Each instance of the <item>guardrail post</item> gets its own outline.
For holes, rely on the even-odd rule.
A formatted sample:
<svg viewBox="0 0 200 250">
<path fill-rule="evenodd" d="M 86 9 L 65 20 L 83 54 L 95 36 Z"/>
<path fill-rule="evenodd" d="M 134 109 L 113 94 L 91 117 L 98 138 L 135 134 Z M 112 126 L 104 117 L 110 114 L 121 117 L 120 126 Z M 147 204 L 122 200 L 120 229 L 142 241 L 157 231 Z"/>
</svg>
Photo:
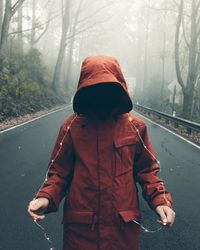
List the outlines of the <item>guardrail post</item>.
<svg viewBox="0 0 200 250">
<path fill-rule="evenodd" d="M 187 132 L 190 136 L 192 133 L 192 128 L 191 127 L 187 127 Z"/>
</svg>

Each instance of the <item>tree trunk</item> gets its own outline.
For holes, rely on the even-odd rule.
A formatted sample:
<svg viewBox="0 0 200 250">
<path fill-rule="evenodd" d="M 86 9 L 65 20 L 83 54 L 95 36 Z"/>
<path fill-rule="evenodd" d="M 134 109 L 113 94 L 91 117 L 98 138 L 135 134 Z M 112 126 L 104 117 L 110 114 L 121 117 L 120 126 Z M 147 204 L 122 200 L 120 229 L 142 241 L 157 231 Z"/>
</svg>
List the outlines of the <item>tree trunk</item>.
<svg viewBox="0 0 200 250">
<path fill-rule="evenodd" d="M 60 43 L 60 47 L 56 64 L 53 77 L 52 88 L 55 91 L 57 91 L 57 86 L 60 80 L 60 76 L 62 64 L 64 58 L 66 47 L 66 39 L 69 26 L 69 7 L 70 1 L 68 0 L 66 0 L 65 11 L 63 16 L 62 25 L 62 34 Z"/>
<path fill-rule="evenodd" d="M 187 119 L 192 119 L 192 110 L 194 94 L 194 90 L 197 76 L 196 67 L 196 59 L 195 61 L 197 54 L 197 26 L 196 19 L 198 15 L 198 11 L 196 8 L 196 0 L 192 0 L 192 5 L 191 17 L 190 42 L 189 50 L 188 67 L 187 84 L 186 86 L 184 96 L 184 100 L 182 112 L 182 116 Z"/>
<path fill-rule="evenodd" d="M 191 115 L 192 108 L 193 104 L 194 92 L 192 89 L 189 89 L 185 91 L 183 95 L 183 102 L 182 117 L 189 120 L 192 118 Z"/>
<path fill-rule="evenodd" d="M 142 49 L 143 35 L 142 37 L 143 31 L 142 22 L 142 18 L 140 17 L 137 22 L 137 28 L 138 38 L 137 42 L 136 57 L 136 90 L 141 93 L 143 89 L 142 88 L 142 84 L 140 84 L 144 81 L 142 81 L 143 71 L 141 75 L 142 56 Z"/>
<path fill-rule="evenodd" d="M 0 55 L 3 55 L 4 53 L 5 47 L 8 37 L 9 27 L 12 16 L 15 14 L 22 5 L 25 0 L 18 0 L 12 7 L 11 5 L 12 1 L 10 0 L 6 0 L 3 22 L 2 27 L 1 33 L 0 48 Z"/>
<path fill-rule="evenodd" d="M 145 44 L 144 61 L 144 74 L 143 87 L 143 91 L 147 90 L 146 89 L 147 80 L 148 74 L 147 75 L 148 67 L 148 53 L 149 37 L 149 30 L 150 14 L 150 9 L 149 11 L 150 5 L 150 0 L 148 1 L 146 23 L 145 40 Z"/>
<path fill-rule="evenodd" d="M 183 0 L 181 0 L 179 8 L 179 13 L 176 26 L 175 41 L 175 65 L 177 78 L 178 82 L 180 85 L 182 89 L 183 94 L 185 90 L 185 86 L 182 78 L 180 66 L 180 62 L 179 49 L 180 45 L 179 42 L 180 30 L 182 18 L 183 12 Z"/>
<path fill-rule="evenodd" d="M 72 59 L 73 55 L 73 51 L 74 45 L 75 37 L 72 37 L 70 40 L 69 47 L 69 51 L 67 59 L 67 71 L 66 75 L 67 79 L 66 78 L 67 82 L 67 86 L 71 81 L 71 73 L 73 60 Z"/>
<path fill-rule="evenodd" d="M 36 18 L 36 0 L 32 0 L 32 25 L 31 36 L 30 47 L 33 48 L 35 39 L 35 32 Z"/>
<path fill-rule="evenodd" d="M 77 11 L 75 15 L 74 21 L 71 34 L 72 35 L 72 39 L 71 37 L 69 45 L 69 50 L 67 64 L 67 75 L 66 73 L 67 78 L 67 82 L 71 82 L 71 78 L 73 58 L 73 51 L 74 47 L 75 37 L 76 32 L 78 23 L 78 19 L 81 9 L 83 2 L 83 0 L 80 0 L 79 5 Z"/>
<path fill-rule="evenodd" d="M 18 10 L 18 30 L 19 32 L 17 36 L 18 36 L 18 44 L 20 52 L 23 52 L 23 33 L 21 32 L 23 29 L 23 7 L 21 6 Z"/>
<path fill-rule="evenodd" d="M 0 47 L 0 54 L 3 54 L 4 52 L 5 45 L 7 41 L 8 36 L 9 26 L 12 15 L 11 0 L 7 0 L 6 3 L 5 7 L 5 11 L 3 20 L 1 36 Z"/>
<path fill-rule="evenodd" d="M 3 0 L 0 0 L 0 42 L 1 40 L 1 34 L 2 30 L 3 16 Z"/>
<path fill-rule="evenodd" d="M 165 2 L 165 4 L 164 9 L 165 7 L 163 18 L 163 38 L 162 55 L 162 79 L 161 88 L 160 99 L 160 103 L 163 111 L 164 108 L 163 103 L 163 102 L 165 86 L 165 67 L 166 51 L 166 19 L 167 11 L 166 13 L 167 6 L 167 2 Z"/>
</svg>

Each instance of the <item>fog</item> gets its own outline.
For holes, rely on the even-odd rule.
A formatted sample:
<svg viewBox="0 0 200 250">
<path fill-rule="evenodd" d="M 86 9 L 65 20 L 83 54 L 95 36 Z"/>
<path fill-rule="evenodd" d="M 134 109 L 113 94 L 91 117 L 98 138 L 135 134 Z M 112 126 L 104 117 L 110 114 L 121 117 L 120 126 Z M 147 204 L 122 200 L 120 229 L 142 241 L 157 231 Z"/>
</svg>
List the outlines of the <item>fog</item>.
<svg viewBox="0 0 200 250">
<path fill-rule="evenodd" d="M 150 82 L 153 77 L 156 81 L 162 83 L 163 78 L 162 74 L 163 60 L 165 60 L 165 82 L 169 82 L 175 79 L 175 69 L 173 60 L 176 13 L 167 10 L 165 1 L 149 1 L 105 1 L 98 1 L 84 0 L 82 1 L 71 1 L 69 13 L 69 26 L 66 38 L 66 48 L 65 55 L 62 67 L 62 84 L 66 84 L 66 73 L 69 61 L 71 65 L 73 77 L 69 78 L 68 85 L 76 85 L 81 63 L 85 57 L 92 55 L 101 54 L 114 56 L 118 59 L 127 78 L 134 78 L 133 82 L 141 89 Z M 45 59 L 53 71 L 59 50 L 62 27 L 62 22 L 60 14 L 63 6 L 69 2 L 65 1 L 58 1 L 49 1 L 41 5 L 37 3 L 37 20 L 41 23 L 48 19 L 49 12 L 50 14 L 50 24 L 47 32 L 41 40 L 36 45 L 42 52 Z M 73 27 L 75 25 L 75 38 L 73 41 Z M 172 0 L 171 9 L 175 8 Z M 74 50 L 71 55 L 70 49 Z M 72 58 L 68 58 L 69 53 Z M 76 14 L 78 17 L 76 21 Z M 37 31 L 39 33 L 43 30 Z"/>
<path fill-rule="evenodd" d="M 36 47 L 42 54 L 42 59 L 50 74 L 49 81 L 54 89 L 59 89 L 68 95 L 73 95 L 77 85 L 81 64 L 85 57 L 100 54 L 113 56 L 118 59 L 128 83 L 130 92 L 135 102 L 166 112 L 171 112 L 174 87 L 176 87 L 175 105 L 179 114 L 186 118 L 199 117 L 200 110 L 199 83 L 200 61 L 199 57 L 200 37 L 199 23 L 200 18 L 199 11 L 200 0 L 171 0 L 167 1 L 145 0 L 120 0 L 48 0 L 44 1 L 34 0 L 21 1 L 12 1 L 13 7 L 16 3 L 23 2 L 12 18 L 9 29 L 9 37 L 13 40 L 19 39 L 24 52 Z M 188 91 L 188 86 L 192 86 L 192 90 Z M 191 106 L 188 111 L 184 106 Z M 195 51 L 191 52 L 191 46 Z M 196 62 L 192 66 L 192 60 Z"/>
</svg>

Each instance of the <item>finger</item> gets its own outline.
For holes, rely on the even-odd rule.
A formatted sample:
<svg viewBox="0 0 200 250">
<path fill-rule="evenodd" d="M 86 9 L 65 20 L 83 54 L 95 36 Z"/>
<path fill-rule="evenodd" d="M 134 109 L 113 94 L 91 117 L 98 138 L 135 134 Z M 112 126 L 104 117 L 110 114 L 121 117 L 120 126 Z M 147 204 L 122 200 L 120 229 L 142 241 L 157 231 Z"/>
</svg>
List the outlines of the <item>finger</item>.
<svg viewBox="0 0 200 250">
<path fill-rule="evenodd" d="M 161 226 L 168 227 L 170 225 L 167 223 L 163 223 L 163 221 L 161 220 L 157 220 L 157 224 L 158 222 Z"/>
<path fill-rule="evenodd" d="M 172 226 L 174 222 L 175 218 L 175 212 L 172 210 L 168 210 L 170 211 L 166 211 L 167 218 L 169 226 Z"/>
<path fill-rule="evenodd" d="M 35 221 L 42 220 L 46 217 L 43 215 L 39 216 L 34 214 L 29 214 L 32 220 Z"/>
<path fill-rule="evenodd" d="M 34 220 L 34 219 L 39 220 L 46 218 L 45 217 L 45 215 L 39 215 L 30 211 L 29 213 L 30 217 Z"/>
<path fill-rule="evenodd" d="M 46 219 L 45 218 L 45 216 L 38 216 L 33 218 L 32 218 L 34 222 L 38 221 Z"/>
<path fill-rule="evenodd" d="M 164 226 L 167 225 L 168 220 L 167 219 L 164 209 L 162 207 L 157 210 L 157 211 L 160 217 L 160 219 L 162 222 L 162 223 Z"/>
<path fill-rule="evenodd" d="M 33 211 L 35 211 L 41 208 L 41 204 L 37 202 L 33 201 L 29 204 L 30 209 Z"/>
<path fill-rule="evenodd" d="M 38 215 L 42 215 L 46 209 L 47 208 L 42 207 L 41 204 L 33 204 L 29 205 L 30 212 L 31 211 L 37 213 Z"/>
<path fill-rule="evenodd" d="M 45 218 L 45 215 L 39 214 L 35 212 L 32 211 L 30 207 L 29 207 L 27 211 L 30 217 L 34 220 L 34 219 L 37 220 L 41 220 Z"/>
</svg>

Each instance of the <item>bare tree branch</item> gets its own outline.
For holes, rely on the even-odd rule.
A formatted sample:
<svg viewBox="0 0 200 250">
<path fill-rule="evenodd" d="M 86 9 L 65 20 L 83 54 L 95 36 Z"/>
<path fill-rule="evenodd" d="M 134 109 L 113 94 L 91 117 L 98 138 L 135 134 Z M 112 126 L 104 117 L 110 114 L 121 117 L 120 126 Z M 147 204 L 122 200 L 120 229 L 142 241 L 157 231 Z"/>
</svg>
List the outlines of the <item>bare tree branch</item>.
<svg viewBox="0 0 200 250">
<path fill-rule="evenodd" d="M 179 8 L 179 13 L 176 27 L 175 40 L 175 63 L 177 78 L 178 82 L 182 88 L 183 92 L 185 91 L 185 87 L 181 73 L 180 66 L 179 49 L 179 42 L 180 30 L 182 18 L 183 8 L 183 0 L 181 0 Z"/>
<path fill-rule="evenodd" d="M 78 23 L 84 22 L 85 21 L 90 18 L 91 18 L 101 11 L 102 10 L 106 8 L 111 5 L 113 4 L 110 3 L 98 9 L 90 15 L 84 18 L 79 20 Z"/>
<path fill-rule="evenodd" d="M 74 35 L 68 36 L 66 40 L 68 40 L 74 37 L 74 36 L 78 36 L 76 35 L 83 33 L 88 30 L 95 26 L 96 26 L 96 24 L 104 23 L 108 21 L 111 17 L 108 18 L 102 21 L 98 21 L 94 23 L 91 25 L 87 26 L 87 27 L 76 32 Z"/>
<path fill-rule="evenodd" d="M 157 11 L 164 11 L 178 13 L 178 10 L 174 9 L 166 8 L 158 8 L 151 6 L 150 9 Z M 189 17 L 190 19 L 191 16 L 189 14 L 185 13 L 183 13 L 183 16 Z"/>
<path fill-rule="evenodd" d="M 33 45 L 37 43 L 44 35 L 47 31 L 50 23 L 50 18 L 48 18 L 48 21 L 46 26 L 42 33 L 37 37 L 39 38 L 37 38 L 33 41 Z M 49 16 L 50 16 L 50 15 L 49 14 Z"/>
<path fill-rule="evenodd" d="M 20 7 L 21 7 L 25 0 L 19 0 L 12 6 L 11 10 L 12 8 L 12 17 L 16 12 Z"/>
<path fill-rule="evenodd" d="M 197 20 L 197 28 L 200 24 L 200 14 Z"/>
<path fill-rule="evenodd" d="M 197 72 L 200 65 L 200 52 L 198 52 L 196 60 L 195 67 L 196 72 Z"/>
<path fill-rule="evenodd" d="M 200 7 L 200 0 L 199 0 L 197 4 L 196 8 L 197 12 Z"/>
<path fill-rule="evenodd" d="M 190 47 L 189 43 L 186 37 L 185 28 L 184 16 L 183 18 L 182 16 L 182 27 L 184 40 L 188 48 L 190 48 Z"/>
<path fill-rule="evenodd" d="M 181 71 L 182 73 L 185 68 L 186 66 L 186 58 L 187 60 L 186 55 L 187 54 L 186 51 L 183 55 L 182 63 L 181 67 Z"/>
<path fill-rule="evenodd" d="M 28 32 L 34 30 L 32 29 L 37 29 L 41 27 L 42 27 L 47 24 L 47 25 L 51 24 L 49 23 L 56 18 L 61 16 L 61 13 L 58 14 L 49 19 L 48 21 L 41 24 L 39 24 L 32 28 L 19 31 L 10 32 L 9 35 L 11 35 L 15 34 Z"/>
</svg>

